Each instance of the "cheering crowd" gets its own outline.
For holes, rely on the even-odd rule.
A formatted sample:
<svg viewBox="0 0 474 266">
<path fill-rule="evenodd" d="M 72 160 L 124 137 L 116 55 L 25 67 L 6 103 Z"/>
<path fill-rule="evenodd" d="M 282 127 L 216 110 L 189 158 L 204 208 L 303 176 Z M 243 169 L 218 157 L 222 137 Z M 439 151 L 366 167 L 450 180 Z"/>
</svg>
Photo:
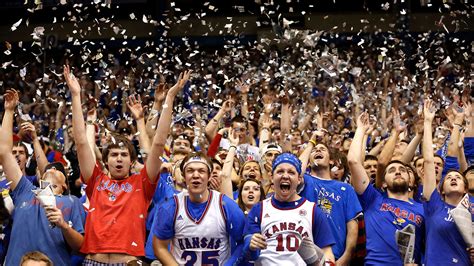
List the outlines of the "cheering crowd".
<svg viewBox="0 0 474 266">
<path fill-rule="evenodd" d="M 472 265 L 474 258 L 474 239 L 464 237 L 451 215 L 451 210 L 463 204 L 474 218 L 474 121 L 472 78 L 472 66 L 464 52 L 435 37 L 423 36 L 415 41 L 420 45 L 407 64 L 403 50 L 383 51 L 375 38 L 365 47 L 344 42 L 325 45 L 304 43 L 301 50 L 288 40 L 283 47 L 248 47 L 213 53 L 204 51 L 196 53 L 190 49 L 171 48 L 159 59 L 166 63 L 159 67 L 141 57 L 126 61 L 109 53 L 109 65 L 94 68 L 84 65 L 79 56 L 65 56 L 44 72 L 33 62 L 23 76 L 16 71 L 0 71 L 3 88 L 3 117 L 0 131 L 1 199 L 1 260 L 6 265 L 28 265 L 28 260 L 53 265 L 144 265 L 159 262 L 164 265 L 372 265 Z M 396 235 L 411 228 L 415 237 L 411 256 L 400 249 Z M 427 47 L 434 48 L 424 58 L 420 53 Z"/>
</svg>

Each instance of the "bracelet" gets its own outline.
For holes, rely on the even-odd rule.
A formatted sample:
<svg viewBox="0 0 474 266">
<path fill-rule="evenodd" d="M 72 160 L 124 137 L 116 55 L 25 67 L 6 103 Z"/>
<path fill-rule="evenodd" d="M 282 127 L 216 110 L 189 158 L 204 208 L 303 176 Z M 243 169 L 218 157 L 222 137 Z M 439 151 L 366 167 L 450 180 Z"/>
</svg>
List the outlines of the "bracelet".
<svg viewBox="0 0 474 266">
<path fill-rule="evenodd" d="M 310 138 L 309 143 L 312 143 L 315 147 L 317 145 L 316 141 L 312 139 L 311 140 Z"/>
<path fill-rule="evenodd" d="M 218 123 L 218 120 L 214 118 L 211 119 L 211 120 L 216 123 Z"/>
<path fill-rule="evenodd" d="M 230 145 L 229 148 L 230 151 L 230 148 L 235 148 L 237 151 L 237 146 L 233 145 Z"/>
<path fill-rule="evenodd" d="M 270 128 L 266 127 L 261 127 L 263 128 L 260 130 L 264 131 L 262 130 L 266 130 L 270 131 Z"/>
<path fill-rule="evenodd" d="M 463 128 L 462 124 L 460 124 L 454 123 L 454 126 L 458 126 L 461 130 Z"/>
<path fill-rule="evenodd" d="M 87 120 L 86 123 L 88 125 L 95 125 L 95 121 L 91 120 Z"/>
</svg>

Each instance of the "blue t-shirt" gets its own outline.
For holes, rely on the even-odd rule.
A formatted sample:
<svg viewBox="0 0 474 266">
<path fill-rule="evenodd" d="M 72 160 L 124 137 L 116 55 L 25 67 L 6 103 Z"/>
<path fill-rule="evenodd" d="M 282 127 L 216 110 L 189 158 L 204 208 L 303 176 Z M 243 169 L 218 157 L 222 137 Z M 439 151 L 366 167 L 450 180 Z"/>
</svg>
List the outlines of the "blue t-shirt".
<svg viewBox="0 0 474 266">
<path fill-rule="evenodd" d="M 429 266 L 432 265 L 471 265 L 469 254 L 466 249 L 468 247 L 456 226 L 450 212 L 455 207 L 444 202 L 441 198 L 439 192 L 435 189 L 432 194 L 429 201 L 425 202 L 423 206 L 425 211 L 426 223 L 426 241 L 425 264 Z M 474 214 L 471 210 L 472 218 L 474 221 Z"/>
<path fill-rule="evenodd" d="M 457 157 L 447 156 L 446 156 L 442 173 L 442 177 L 444 178 L 449 170 L 459 170 L 460 168 Z"/>
<path fill-rule="evenodd" d="M 261 223 L 262 201 L 253 206 L 248 215 L 247 218 L 244 231 L 245 239 L 243 254 L 246 258 L 248 260 L 254 261 L 258 259 L 260 252 L 259 250 L 253 251 L 250 250 L 250 244 L 251 236 L 256 233 L 261 233 Z M 316 206 L 315 210 L 313 213 L 313 229 L 312 227 L 313 240 L 316 245 L 321 248 L 334 245 L 335 241 L 330 226 L 326 217 L 319 207 Z M 283 210 L 288 209 L 293 209 L 298 207 L 305 202 L 306 199 L 302 197 L 298 200 L 293 202 L 280 202 L 273 197 L 271 198 L 273 205 Z"/>
<path fill-rule="evenodd" d="M 11 194 L 15 208 L 13 215 L 13 224 L 11 237 L 5 265 L 19 265 L 21 258 L 25 253 L 33 251 L 39 251 L 47 255 L 55 265 L 70 265 L 70 250 L 59 227 L 51 228 L 44 209 L 36 198 L 32 190 L 36 188 L 23 176 Z M 65 221 L 70 223 L 73 229 L 82 234 L 84 233 L 84 209 L 76 196 L 56 196 L 56 205 L 62 212 Z"/>
<path fill-rule="evenodd" d="M 152 201 L 152 207 L 149 212 L 146 225 L 147 230 L 150 230 L 156 226 L 156 221 L 161 218 L 161 213 L 160 215 L 156 215 L 160 205 L 170 199 L 172 200 L 173 195 L 180 193 L 174 187 L 173 179 L 169 173 L 161 173 Z M 145 248 L 145 256 L 150 259 L 156 259 L 153 248 L 153 235 L 151 232 L 147 237 Z"/>
<path fill-rule="evenodd" d="M 347 222 L 348 222 L 356 218 L 362 211 L 362 207 L 361 207 L 354 189 L 348 184 L 335 180 L 325 180 L 306 174 L 304 176 L 304 189 L 298 194 L 308 200 L 317 203 L 318 206 L 326 215 L 336 242 L 332 249 L 336 259 L 342 256 L 345 250 L 347 231 Z"/>
<path fill-rule="evenodd" d="M 467 161 L 469 165 L 474 164 L 474 137 L 465 137 L 464 140 L 464 151 L 466 158 Z"/>
<path fill-rule="evenodd" d="M 243 241 L 243 231 L 245 222 L 245 218 L 243 213 L 236 202 L 224 195 L 222 198 L 222 206 L 224 210 L 226 219 L 226 230 L 230 238 L 232 257 L 225 263 L 231 265 L 239 258 L 241 252 Z M 175 200 L 170 199 L 161 204 L 156 215 L 159 215 L 159 219 L 155 219 L 157 223 L 153 226 L 152 231 L 153 235 L 160 239 L 164 240 L 173 238 L 175 234 L 174 227 L 174 216 L 176 208 Z M 207 205 L 207 201 L 202 203 L 194 203 L 190 201 L 189 197 L 186 197 L 186 201 L 187 213 L 194 219 L 198 220 L 202 217 Z"/>
<path fill-rule="evenodd" d="M 416 263 L 420 264 L 422 247 L 424 232 L 424 214 L 422 204 L 412 201 L 408 202 L 390 198 L 380 192 L 371 185 L 369 185 L 362 195 L 359 195 L 359 200 L 364 212 L 367 242 L 366 246 L 367 254 L 365 261 L 365 265 L 385 265 L 394 266 L 398 265 L 402 266 L 403 262 L 396 242 L 395 235 L 397 229 L 400 230 L 409 224 L 413 224 L 416 229 L 414 258 Z"/>
</svg>

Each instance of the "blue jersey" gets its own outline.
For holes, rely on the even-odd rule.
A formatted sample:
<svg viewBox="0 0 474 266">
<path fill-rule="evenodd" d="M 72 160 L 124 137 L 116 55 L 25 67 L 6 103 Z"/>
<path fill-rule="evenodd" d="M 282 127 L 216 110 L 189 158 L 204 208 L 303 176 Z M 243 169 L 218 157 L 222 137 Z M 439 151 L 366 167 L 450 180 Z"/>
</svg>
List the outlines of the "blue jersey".
<svg viewBox="0 0 474 266">
<path fill-rule="evenodd" d="M 432 194 L 429 201 L 424 203 L 424 207 L 426 220 L 426 231 L 427 229 L 426 241 L 425 264 L 429 266 L 434 265 L 471 265 L 469 254 L 466 249 L 468 247 L 457 228 L 451 215 L 450 212 L 455 207 L 444 202 L 441 198 L 439 192 L 435 189 Z M 474 221 L 474 213 L 471 209 L 472 218 Z M 471 199 L 471 206 L 472 204 L 472 197 Z"/>
<path fill-rule="evenodd" d="M 414 258 L 416 263 L 420 264 L 421 256 L 421 245 L 424 234 L 424 214 L 422 204 L 412 201 L 408 202 L 390 198 L 380 192 L 371 185 L 366 188 L 363 194 L 359 195 L 359 199 L 364 212 L 366 229 L 367 243 L 366 247 L 367 251 L 367 255 L 365 261 L 366 265 L 385 265 L 389 266 L 404 265 L 395 239 L 396 229 L 400 230 L 409 224 L 415 225 L 416 230 Z"/>
<path fill-rule="evenodd" d="M 262 219 L 261 215 L 262 213 L 262 202 L 259 202 L 252 208 L 248 215 L 244 230 L 245 240 L 243 255 L 245 256 L 245 260 L 250 261 L 255 261 L 259 257 L 260 251 L 250 251 L 250 244 L 251 236 L 256 233 L 262 233 L 262 227 L 261 229 Z M 315 206 L 312 219 L 313 223 L 312 230 L 312 237 L 314 242 L 317 246 L 322 248 L 334 245 L 335 241 L 331 231 L 330 226 L 326 217 L 319 207 Z M 307 200 L 303 197 L 296 201 L 292 202 L 281 202 L 272 197 L 270 202 L 281 211 L 290 210 L 297 208 L 303 204 Z"/>
<path fill-rule="evenodd" d="M 332 248 L 336 259 L 342 256 L 345 250 L 347 231 L 346 223 L 356 218 L 362 211 L 362 207 L 361 207 L 354 189 L 348 184 L 335 180 L 325 180 L 306 174 L 304 176 L 304 188 L 299 195 L 311 201 L 317 203 L 318 207 L 325 213 L 336 241 L 336 243 Z"/>
<path fill-rule="evenodd" d="M 32 190 L 36 188 L 23 176 L 11 194 L 15 207 L 13 218 L 13 225 L 9 248 L 7 253 L 5 265 L 19 265 L 21 258 L 26 252 L 35 251 L 39 251 L 45 254 L 52 260 L 55 265 L 70 265 L 70 250 L 63 236 L 61 229 L 57 227 L 51 228 L 43 207 L 41 207 Z M 78 199 L 74 196 L 56 196 L 56 205 L 62 212 L 65 221 L 70 223 L 73 229 L 80 233 L 84 233 L 84 210 Z"/>
<path fill-rule="evenodd" d="M 236 202 L 224 195 L 222 198 L 222 208 L 225 215 L 226 230 L 230 238 L 232 254 L 231 258 L 227 261 L 230 265 L 237 260 L 241 253 L 243 240 L 243 231 L 245 220 L 244 214 L 238 206 Z M 159 219 L 156 219 L 156 224 L 153 226 L 152 231 L 153 235 L 160 239 L 166 240 L 171 239 L 175 236 L 175 213 L 177 209 L 176 200 L 170 199 L 161 204 L 157 213 L 159 213 Z M 186 202 L 185 206 L 187 214 L 193 219 L 197 221 L 202 220 L 206 212 L 207 207 L 211 197 L 209 197 L 209 200 L 203 203 L 194 203 L 190 201 L 189 197 L 186 197 Z"/>
<path fill-rule="evenodd" d="M 155 215 L 159 207 L 162 203 L 172 198 L 175 194 L 180 193 L 174 187 L 174 183 L 172 178 L 169 173 L 162 173 L 158 182 L 152 201 L 152 206 L 150 210 L 147 218 L 147 222 L 146 226 L 148 231 L 152 229 L 156 225 L 156 220 L 161 218 L 161 215 Z M 156 259 L 154 253 L 152 241 L 153 239 L 153 234 L 148 234 L 148 235 L 145 247 L 145 256 L 150 259 Z"/>
</svg>

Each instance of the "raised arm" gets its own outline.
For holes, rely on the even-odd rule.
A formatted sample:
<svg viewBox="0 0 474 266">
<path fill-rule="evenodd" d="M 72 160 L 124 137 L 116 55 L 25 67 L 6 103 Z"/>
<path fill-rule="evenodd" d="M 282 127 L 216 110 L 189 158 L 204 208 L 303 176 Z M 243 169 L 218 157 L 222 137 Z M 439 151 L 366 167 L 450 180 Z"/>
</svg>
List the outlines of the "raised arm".
<svg viewBox="0 0 474 266">
<path fill-rule="evenodd" d="M 15 108 L 18 102 L 18 93 L 13 90 L 8 90 L 4 95 L 5 114 L 2 122 L 2 126 L 0 129 L 0 163 L 7 179 L 10 183 L 10 187 L 13 191 L 15 189 L 22 176 L 22 172 L 15 158 L 12 153 L 13 143 L 12 135 L 13 119 L 14 108 Z M 4 118 L 9 119 L 8 115 L 11 115 L 11 120 L 6 122 Z"/>
<path fill-rule="evenodd" d="M 94 156 L 87 140 L 84 119 L 82 110 L 81 97 L 81 89 L 78 80 L 72 74 L 68 65 L 65 65 L 63 74 L 66 82 L 71 94 L 72 102 L 72 120 L 73 134 L 75 143 L 77 150 L 77 155 L 79 163 L 81 174 L 86 184 L 88 180 L 92 175 L 95 164 Z"/>
<path fill-rule="evenodd" d="M 156 88 L 154 94 L 154 101 L 152 109 L 148 117 L 146 124 L 146 130 L 149 137 L 153 137 L 154 136 L 157 125 L 158 118 L 162 108 L 163 102 L 165 99 L 167 92 L 168 88 L 167 84 L 163 83 L 164 82 L 163 80 Z"/>
<path fill-rule="evenodd" d="M 216 134 L 218 129 L 219 123 L 223 116 L 227 113 L 229 113 L 234 105 L 234 101 L 231 99 L 225 101 L 221 107 L 218 112 L 209 122 L 206 126 L 205 129 L 205 134 L 209 141 L 213 140 Z"/>
<path fill-rule="evenodd" d="M 147 156 L 150 151 L 150 139 L 147 133 L 144 116 L 144 112 L 140 96 L 136 97 L 132 95 L 128 97 L 127 105 L 132 115 L 135 120 L 137 125 L 138 137 L 140 149 L 141 153 L 142 151 L 142 156 Z"/>
<path fill-rule="evenodd" d="M 154 136 L 153 141 L 151 145 L 150 152 L 147 158 L 146 163 L 146 168 L 147 174 L 153 184 L 156 182 L 161 166 L 162 162 L 160 158 L 164 152 L 164 148 L 170 129 L 171 125 L 173 108 L 174 100 L 178 93 L 183 89 L 187 82 L 192 71 L 184 71 L 179 75 L 177 83 L 172 87 L 171 87 L 166 96 L 166 98 L 162 108 L 162 112 L 159 120 L 157 130 Z"/>
<path fill-rule="evenodd" d="M 13 89 L 11 90 L 7 90 L 5 94 L 4 95 L 4 109 L 5 109 L 3 118 L 2 122 L 2 126 L 5 130 L 10 132 L 10 136 L 12 134 L 13 130 L 13 125 L 15 109 L 19 101 L 19 96 L 17 91 Z"/>
<path fill-rule="evenodd" d="M 369 126 L 370 127 L 368 114 L 365 112 L 358 117 L 357 122 L 357 128 L 348 153 L 348 163 L 352 178 L 351 179 L 352 184 L 357 194 L 363 194 L 370 182 L 369 178 L 363 166 L 362 158 L 360 154 L 362 152 L 362 148 L 364 135 Z"/>
<path fill-rule="evenodd" d="M 96 108 L 91 108 L 87 113 L 86 134 L 89 146 L 91 150 L 94 157 L 94 161 L 97 161 L 96 154 L 95 129 L 95 125 L 97 118 L 97 113 Z"/>
<path fill-rule="evenodd" d="M 377 172 L 376 183 L 375 181 L 376 188 L 381 188 L 383 181 L 382 176 L 386 166 L 390 161 L 393 155 L 400 133 L 405 130 L 406 126 L 402 124 L 400 118 L 399 111 L 394 108 L 392 111 L 393 119 L 393 126 L 392 133 L 389 139 L 385 144 L 378 158 Z"/>
<path fill-rule="evenodd" d="M 454 116 L 454 121 L 452 126 L 453 126 L 451 133 L 451 137 L 448 145 L 447 156 L 458 157 L 459 152 L 459 148 L 458 144 L 460 137 L 460 131 L 463 127 L 464 117 L 465 114 L 463 109 L 457 109 L 461 107 L 451 106 Z"/>
<path fill-rule="evenodd" d="M 31 123 L 29 122 L 25 122 L 21 124 L 22 131 L 23 130 L 29 134 L 33 142 L 34 154 L 37 164 L 37 166 L 41 176 L 44 174 L 46 166 L 48 165 L 48 161 L 45 154 L 42 146 L 38 138 L 35 126 Z"/>
<path fill-rule="evenodd" d="M 413 159 L 415 155 L 416 151 L 417 148 L 421 141 L 423 137 L 423 120 L 422 122 L 421 120 L 416 122 L 415 126 L 415 130 L 416 132 L 415 136 L 410 142 L 407 147 L 402 156 L 401 161 L 405 163 L 405 164 L 409 164 Z"/>
<path fill-rule="evenodd" d="M 240 87 L 241 105 L 241 115 L 247 119 L 247 121 L 249 117 L 248 98 L 248 94 L 250 89 L 250 85 L 241 80 L 238 80 L 236 85 Z"/>
<path fill-rule="evenodd" d="M 423 182 L 423 197 L 427 200 L 429 200 L 433 191 L 436 189 L 436 177 L 434 161 L 434 157 L 432 135 L 432 123 L 435 115 L 436 109 L 432 100 L 426 99 L 424 103 L 424 128 L 423 137 L 422 152 L 424 161 L 423 162 L 423 171 L 424 175 Z"/>
<path fill-rule="evenodd" d="M 221 175 L 222 184 L 221 185 L 221 192 L 227 196 L 231 199 L 233 199 L 232 173 L 233 171 L 234 160 L 237 147 L 239 144 L 239 138 L 235 134 L 234 130 L 230 129 L 228 136 L 228 138 L 230 145 L 227 155 L 225 159 Z"/>
<path fill-rule="evenodd" d="M 284 152 L 290 152 L 292 151 L 291 142 L 287 140 L 290 133 L 291 127 L 291 114 L 290 101 L 288 95 L 286 95 L 281 98 L 281 112 L 280 116 L 281 122 L 280 120 L 281 136 L 281 143 L 279 143 L 282 148 Z"/>
</svg>

